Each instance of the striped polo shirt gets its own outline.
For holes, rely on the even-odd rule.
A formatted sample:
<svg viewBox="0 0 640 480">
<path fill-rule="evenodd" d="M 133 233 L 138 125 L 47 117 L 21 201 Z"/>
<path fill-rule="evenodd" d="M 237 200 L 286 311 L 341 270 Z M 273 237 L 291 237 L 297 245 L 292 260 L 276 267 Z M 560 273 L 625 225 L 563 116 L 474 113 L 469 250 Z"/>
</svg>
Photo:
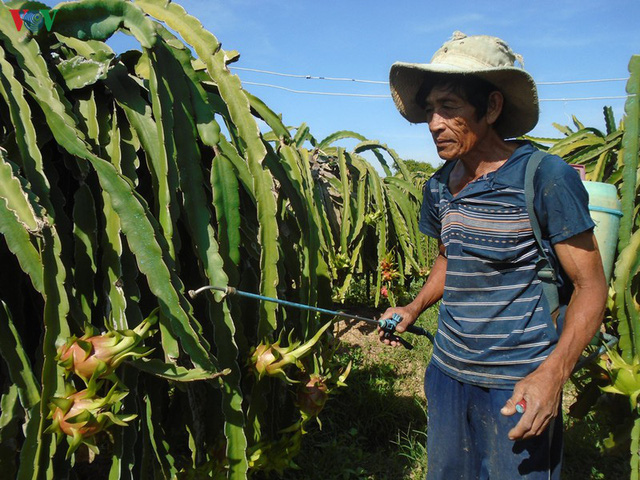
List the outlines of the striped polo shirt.
<svg viewBox="0 0 640 480">
<path fill-rule="evenodd" d="M 444 292 L 440 307 L 438 329 L 435 339 L 432 361 L 449 376 L 464 382 L 491 388 L 510 388 L 544 361 L 556 345 L 558 333 L 552 321 L 541 283 L 536 274 L 538 251 L 527 212 L 524 191 L 524 178 L 527 161 L 535 149 L 528 143 L 522 143 L 500 168 L 469 184 L 454 197 L 449 190 L 441 168 L 425 185 L 419 229 L 427 235 L 440 239 L 446 248 L 447 266 Z M 573 288 L 559 266 L 551 245 L 595 227 L 588 210 L 588 195 L 575 170 L 558 157 L 549 155 L 544 158 L 534 179 L 535 199 L 534 208 L 542 229 L 545 249 L 557 273 L 561 305 L 566 306 Z M 438 181 L 444 181 L 441 195 Z"/>
</svg>

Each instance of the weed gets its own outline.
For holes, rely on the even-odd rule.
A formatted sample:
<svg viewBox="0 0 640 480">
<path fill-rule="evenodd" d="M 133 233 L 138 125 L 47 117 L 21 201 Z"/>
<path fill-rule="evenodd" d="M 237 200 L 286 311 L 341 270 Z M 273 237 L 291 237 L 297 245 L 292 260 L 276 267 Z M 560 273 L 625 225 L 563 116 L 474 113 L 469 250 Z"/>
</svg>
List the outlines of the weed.
<svg viewBox="0 0 640 480">
<path fill-rule="evenodd" d="M 424 478 L 426 474 L 427 458 L 427 450 L 426 446 L 427 436 L 426 431 L 410 429 L 404 433 L 399 433 L 396 443 L 400 455 L 408 459 L 409 463 L 412 467 L 408 477 L 411 480 Z"/>
</svg>

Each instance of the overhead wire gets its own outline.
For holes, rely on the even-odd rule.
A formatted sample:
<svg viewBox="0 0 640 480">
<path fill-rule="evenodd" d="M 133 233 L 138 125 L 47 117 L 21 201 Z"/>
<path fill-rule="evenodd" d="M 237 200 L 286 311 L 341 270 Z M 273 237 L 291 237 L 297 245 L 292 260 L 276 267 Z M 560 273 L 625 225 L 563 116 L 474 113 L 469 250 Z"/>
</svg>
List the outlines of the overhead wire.
<svg viewBox="0 0 640 480">
<path fill-rule="evenodd" d="M 267 74 L 271 75 L 303 79 L 312 80 L 342 81 L 360 83 L 379 84 L 383 84 L 388 85 L 388 82 L 384 81 L 367 80 L 350 78 L 342 78 L 318 76 L 305 75 L 297 74 L 290 74 L 278 72 L 248 68 L 242 67 L 237 67 L 233 66 L 232 68 L 238 70 L 254 72 Z"/>
<path fill-rule="evenodd" d="M 277 85 L 256 82 L 245 81 L 241 82 L 246 85 L 260 86 L 272 88 L 298 94 L 331 96 L 348 97 L 354 97 L 387 99 L 392 97 L 388 94 L 384 95 L 380 94 L 358 94 L 354 93 L 332 92 L 309 91 L 293 89 Z M 539 102 L 558 102 L 579 101 L 602 100 L 613 100 L 626 99 L 628 96 L 599 96 L 595 97 L 560 98 L 540 98 Z"/>
<path fill-rule="evenodd" d="M 625 78 L 617 78 L 601 79 L 579 80 L 557 81 L 547 81 L 535 82 L 539 85 L 557 85 L 576 84 L 599 83 L 609 82 L 626 81 L 630 78 L 627 77 Z"/>
<path fill-rule="evenodd" d="M 391 95 L 360 94 L 350 93 L 325 92 L 298 90 L 293 89 L 281 86 L 263 83 L 251 82 L 247 81 L 243 81 L 242 83 L 248 85 L 262 86 L 267 87 L 274 88 L 294 93 L 318 95 L 335 96 L 361 97 L 374 98 L 391 98 Z"/>
<path fill-rule="evenodd" d="M 278 76 L 311 80 L 318 80 L 337 81 L 388 85 L 387 81 L 368 80 L 362 79 L 334 77 L 316 76 L 301 74 L 293 74 L 243 67 L 232 66 L 231 68 L 237 70 L 261 73 Z M 583 80 L 551 81 L 547 81 L 535 82 L 539 85 L 555 85 L 576 84 L 599 83 L 610 82 L 627 81 L 628 77 L 623 77 L 621 78 L 589 79 Z"/>
<path fill-rule="evenodd" d="M 271 75 L 283 77 L 295 78 L 309 80 L 318 80 L 373 84 L 388 85 L 389 83 L 385 81 L 368 80 L 362 79 L 305 75 L 303 74 L 293 74 L 250 68 L 233 66 L 229 68 L 237 70 Z M 349 97 L 372 98 L 387 99 L 392 97 L 388 94 L 362 94 L 356 93 L 334 92 L 313 91 L 294 89 L 278 85 L 259 82 L 243 81 L 244 84 L 272 88 L 298 94 L 329 96 Z M 602 79 L 573 80 L 559 81 L 549 81 L 535 82 L 539 85 L 562 85 L 604 83 L 607 82 L 619 82 L 628 80 L 628 78 L 606 78 Z M 617 100 L 626 99 L 628 96 L 600 96 L 565 98 L 542 98 L 538 100 L 541 102 L 563 102 L 580 101 L 603 100 Z"/>
<path fill-rule="evenodd" d="M 629 97 L 635 96 L 635 94 L 629 94 L 631 95 L 617 96 L 609 96 L 587 97 L 563 98 L 559 98 L 539 99 L 540 102 L 558 102 L 579 101 L 602 100 L 621 100 L 626 99 Z"/>
</svg>

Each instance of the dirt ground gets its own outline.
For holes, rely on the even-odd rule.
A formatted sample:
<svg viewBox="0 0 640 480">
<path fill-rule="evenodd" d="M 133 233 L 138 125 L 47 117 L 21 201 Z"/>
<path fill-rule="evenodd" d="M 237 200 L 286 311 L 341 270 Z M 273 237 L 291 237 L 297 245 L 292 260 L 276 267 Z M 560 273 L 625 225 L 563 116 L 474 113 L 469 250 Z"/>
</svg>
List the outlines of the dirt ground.
<svg viewBox="0 0 640 480">
<path fill-rule="evenodd" d="M 395 358 L 394 369 L 397 376 L 403 379 L 396 387 L 396 395 L 401 396 L 411 397 L 416 396 L 425 398 L 423 387 L 424 373 L 428 359 L 423 356 L 416 358 L 411 358 L 403 347 L 391 347 L 379 342 L 375 328 L 365 325 L 348 321 L 341 321 L 336 324 L 334 333 L 339 340 L 352 348 L 360 348 L 364 356 L 365 366 L 374 364 L 382 358 Z"/>
</svg>

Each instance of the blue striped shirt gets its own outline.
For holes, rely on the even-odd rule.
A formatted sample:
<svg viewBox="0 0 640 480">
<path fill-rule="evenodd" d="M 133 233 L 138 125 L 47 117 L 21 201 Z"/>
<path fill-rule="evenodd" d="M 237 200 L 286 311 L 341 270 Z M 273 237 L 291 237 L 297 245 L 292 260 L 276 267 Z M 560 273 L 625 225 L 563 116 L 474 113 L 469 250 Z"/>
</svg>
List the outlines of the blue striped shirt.
<svg viewBox="0 0 640 480">
<path fill-rule="evenodd" d="M 446 248 L 447 266 L 444 293 L 440 307 L 438 330 L 434 341 L 433 362 L 450 376 L 464 382 L 492 388 L 510 388 L 544 361 L 556 345 L 558 338 L 535 268 L 538 252 L 527 211 L 524 190 L 524 177 L 527 160 L 536 149 L 527 143 L 520 145 L 500 168 L 469 184 L 454 197 L 446 186 L 447 178 L 440 198 L 438 186 L 442 168 L 425 185 L 419 229 L 427 235 L 440 239 Z M 576 172 L 558 157 L 548 156 L 543 159 L 535 179 L 535 210 L 543 231 L 545 249 L 559 275 L 558 283 L 561 305 L 567 306 L 572 287 L 559 267 L 552 245 L 595 227 L 588 210 L 588 195 Z"/>
</svg>

